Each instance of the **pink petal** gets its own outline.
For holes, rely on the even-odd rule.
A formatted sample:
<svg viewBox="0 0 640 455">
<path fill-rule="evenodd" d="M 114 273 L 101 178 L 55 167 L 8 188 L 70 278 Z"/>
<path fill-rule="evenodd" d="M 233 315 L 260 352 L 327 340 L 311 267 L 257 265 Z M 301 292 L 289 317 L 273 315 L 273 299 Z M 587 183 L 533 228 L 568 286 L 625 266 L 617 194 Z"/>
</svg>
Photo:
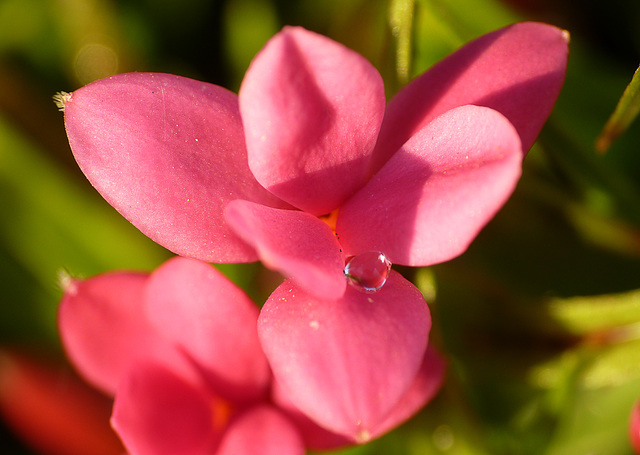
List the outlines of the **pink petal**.
<svg viewBox="0 0 640 455">
<path fill-rule="evenodd" d="M 568 54 L 568 34 L 561 29 L 542 23 L 525 22 L 512 25 L 476 39 L 430 69 L 398 93 L 389 103 L 376 148 L 376 170 L 407 140 L 434 118 L 455 107 L 468 104 L 490 107 L 504 114 L 519 132 L 523 146 L 523 152 L 527 152 L 535 140 L 552 109 L 564 81 Z"/>
<path fill-rule="evenodd" d="M 130 372 L 118 389 L 113 409 L 112 424 L 130 454 L 143 455 L 208 455 L 212 453 L 219 436 L 215 425 L 217 417 L 214 413 L 214 399 L 198 386 L 187 382 L 169 370 L 154 364 L 140 364 Z"/>
<path fill-rule="evenodd" d="M 65 122 L 70 144 L 80 168 L 105 199 L 144 233 L 175 253 L 213 262 L 238 262 L 256 260 L 255 252 L 235 235 L 224 222 L 222 212 L 227 201 L 240 198 L 268 204 L 283 205 L 259 185 L 248 168 L 244 139 L 236 95 L 220 87 L 168 74 L 132 73 L 118 75 L 92 83 L 74 92 L 65 105 Z"/>
<path fill-rule="evenodd" d="M 146 293 L 148 317 L 156 327 L 184 353 L 207 378 L 217 392 L 227 398 L 244 401 L 263 394 L 270 378 L 270 373 L 257 336 L 258 308 L 244 292 L 213 267 L 193 259 L 177 257 L 170 260 L 154 271 L 150 278 Z"/>
<path fill-rule="evenodd" d="M 628 431 L 631 445 L 633 449 L 636 454 L 640 454 L 640 399 L 633 406 L 630 417 Z"/>
<path fill-rule="evenodd" d="M 420 291 L 393 270 L 385 286 L 375 293 L 366 293 L 349 286 L 341 300 L 321 300 L 306 294 L 290 280 L 277 288 L 267 301 L 260 315 L 258 328 L 261 341 L 275 377 L 295 405 L 309 417 L 328 430 L 349 437 L 355 441 L 363 441 L 369 438 L 372 430 L 379 425 L 410 387 L 421 364 L 426 347 L 430 323 L 429 311 Z"/>
<path fill-rule="evenodd" d="M 355 443 L 348 437 L 334 433 L 320 426 L 299 410 L 292 401 L 282 389 L 278 382 L 275 380 L 272 388 L 273 394 L 273 399 L 279 408 L 283 409 L 290 418 L 295 424 L 302 436 L 306 447 L 311 450 L 318 451 L 326 451 L 351 446 Z"/>
<path fill-rule="evenodd" d="M 345 260 L 340 246 L 330 226 L 314 216 L 301 211 L 275 209 L 246 201 L 237 200 L 230 202 L 225 213 L 228 224 L 233 227 L 239 236 L 256 249 L 262 262 L 268 267 L 275 269 L 292 278 L 308 292 L 320 298 L 338 298 L 344 293 L 346 282 L 343 272 Z"/>
<path fill-rule="evenodd" d="M 373 431 L 372 437 L 378 437 L 383 435 L 403 423 L 410 418 L 429 402 L 439 391 L 444 381 L 446 367 L 446 363 L 439 353 L 430 345 L 429 345 L 420 368 L 412 386 L 380 426 Z"/>
<path fill-rule="evenodd" d="M 359 54 L 327 38 L 297 27 L 286 27 L 271 39 L 253 61 L 246 74 L 241 87 L 239 97 L 251 170 L 262 185 L 277 196 L 297 207 L 316 215 L 329 214 L 368 179 L 370 153 L 374 146 L 382 119 L 385 104 L 383 82 L 376 69 Z"/>
<path fill-rule="evenodd" d="M 160 336 L 146 318 L 143 306 L 144 302 L 143 295 L 148 279 L 147 275 L 134 273 L 114 272 L 91 278 L 85 281 L 74 280 L 67 287 L 59 308 L 58 322 L 61 340 L 67 354 L 74 365 L 85 378 L 95 386 L 109 394 L 113 394 L 120 379 L 137 360 L 152 358 L 162 358 L 177 365 L 181 362 L 176 353 Z"/>
<path fill-rule="evenodd" d="M 443 384 L 446 364 L 444 360 L 430 344 L 426 352 L 421 366 L 411 386 L 391 412 L 385 419 L 371 434 L 372 439 L 379 437 L 390 431 L 410 418 L 429 402 L 437 393 Z M 300 411 L 277 383 L 273 386 L 274 394 L 274 401 L 290 415 L 303 435 L 306 447 L 318 451 L 333 450 L 353 445 L 353 441 L 343 436 L 331 432 L 319 426 Z"/>
<path fill-rule="evenodd" d="M 339 210 L 336 230 L 346 254 L 351 255 L 371 250 L 381 251 L 394 263 L 413 266 L 425 266 L 448 260 L 462 253 L 482 228 L 504 204 L 514 189 L 521 172 L 521 151 L 519 138 L 514 128 L 501 114 L 488 108 L 473 106 L 464 106 L 452 110 L 437 118 L 411 138 L 388 162 L 377 175 Z"/>
<path fill-rule="evenodd" d="M 281 413 L 269 406 L 263 405 L 258 407 L 252 408 L 244 413 L 230 425 L 215 455 L 305 455 L 305 449 L 300 435 L 292 423 Z"/>
</svg>

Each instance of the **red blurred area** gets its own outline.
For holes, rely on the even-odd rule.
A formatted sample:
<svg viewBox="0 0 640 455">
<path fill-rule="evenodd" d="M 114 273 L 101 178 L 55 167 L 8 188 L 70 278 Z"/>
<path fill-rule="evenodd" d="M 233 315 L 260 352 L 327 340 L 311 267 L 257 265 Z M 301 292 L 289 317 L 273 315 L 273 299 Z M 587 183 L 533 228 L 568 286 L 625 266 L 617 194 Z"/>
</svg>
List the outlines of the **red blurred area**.
<svg viewBox="0 0 640 455">
<path fill-rule="evenodd" d="M 72 372 L 68 366 L 44 360 L 32 355 L 12 351 L 0 350 L 0 414 L 8 427 L 31 448 L 44 455 L 119 455 L 126 452 L 109 424 L 112 401 L 87 385 Z"/>
</svg>

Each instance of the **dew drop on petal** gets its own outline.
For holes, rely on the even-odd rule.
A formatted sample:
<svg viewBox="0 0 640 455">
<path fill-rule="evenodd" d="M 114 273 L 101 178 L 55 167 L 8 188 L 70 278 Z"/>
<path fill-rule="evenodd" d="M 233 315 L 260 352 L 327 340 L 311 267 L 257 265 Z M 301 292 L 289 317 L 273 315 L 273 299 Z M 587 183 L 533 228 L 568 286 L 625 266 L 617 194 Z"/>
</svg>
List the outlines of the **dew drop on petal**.
<svg viewBox="0 0 640 455">
<path fill-rule="evenodd" d="M 385 283 L 389 275 L 391 267 L 391 263 L 383 253 L 376 251 L 368 251 L 370 252 L 361 253 L 351 258 L 347 263 L 344 270 L 344 274 L 351 284 L 357 288 L 366 292 L 374 292 L 379 290 Z"/>
</svg>

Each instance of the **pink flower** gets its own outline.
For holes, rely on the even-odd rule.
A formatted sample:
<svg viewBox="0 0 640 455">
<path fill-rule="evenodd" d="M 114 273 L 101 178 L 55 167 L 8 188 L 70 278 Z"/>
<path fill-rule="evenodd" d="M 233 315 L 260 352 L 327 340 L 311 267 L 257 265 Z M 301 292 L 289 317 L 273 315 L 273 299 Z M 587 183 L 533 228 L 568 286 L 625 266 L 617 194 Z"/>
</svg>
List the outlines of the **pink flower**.
<svg viewBox="0 0 640 455">
<path fill-rule="evenodd" d="M 419 77 L 392 99 L 386 109 L 382 80 L 375 68 L 358 54 L 329 39 L 303 29 L 287 27 L 268 42 L 249 67 L 238 96 L 218 86 L 166 74 L 138 73 L 124 74 L 97 81 L 68 95 L 64 104 L 66 128 L 74 155 L 89 180 L 116 209 L 154 240 L 178 254 L 212 262 L 243 262 L 257 259 L 291 277 L 308 292 L 323 298 L 339 298 L 345 291 L 344 259 L 368 251 L 382 251 L 392 263 L 423 267 L 458 256 L 510 195 L 520 175 L 520 163 L 550 112 L 563 82 L 567 55 L 567 35 L 556 27 L 535 23 L 519 23 L 477 39 Z M 318 217 L 337 212 L 334 231 Z"/>
<path fill-rule="evenodd" d="M 289 277 L 266 302 L 258 322 L 259 339 L 282 395 L 304 415 L 326 429 L 359 442 L 381 434 L 420 373 L 427 349 L 431 315 L 419 291 L 395 271 L 389 271 L 390 263 L 425 267 L 460 255 L 511 194 L 521 173 L 521 162 L 549 114 L 563 82 L 567 57 L 567 33 L 546 24 L 520 23 L 478 38 L 416 79 L 386 104 L 381 76 L 365 58 L 331 40 L 300 28 L 288 27 L 272 38 L 255 58 L 245 76 L 238 96 L 220 87 L 172 75 L 145 73 L 123 74 L 93 83 L 64 97 L 65 122 L 72 150 L 84 173 L 103 196 L 146 235 L 178 254 L 212 262 L 260 261 Z M 173 324 L 171 311 L 159 312 Z"/>
<path fill-rule="evenodd" d="M 629 436 L 632 448 L 636 454 L 640 454 L 640 400 L 634 404 L 631 412 L 629 424 Z"/>
<path fill-rule="evenodd" d="M 328 448 L 353 443 L 346 435 L 335 435 L 321 428 L 298 410 L 280 390 L 271 392 L 272 381 L 267 362 L 259 344 L 256 326 L 258 310 L 245 294 L 212 267 L 196 260 L 178 257 L 168 261 L 149 275 L 136 273 L 116 272 L 94 277 L 85 281 L 70 280 L 59 310 L 59 325 L 63 344 L 71 360 L 86 379 L 109 395 L 115 395 L 112 423 L 129 452 L 136 455 L 189 454 L 272 454 L 283 455 L 304 453 L 305 447 Z M 429 350 L 412 385 L 376 434 L 380 434 L 405 420 L 435 394 L 442 380 L 444 365 L 435 352 Z"/>
</svg>

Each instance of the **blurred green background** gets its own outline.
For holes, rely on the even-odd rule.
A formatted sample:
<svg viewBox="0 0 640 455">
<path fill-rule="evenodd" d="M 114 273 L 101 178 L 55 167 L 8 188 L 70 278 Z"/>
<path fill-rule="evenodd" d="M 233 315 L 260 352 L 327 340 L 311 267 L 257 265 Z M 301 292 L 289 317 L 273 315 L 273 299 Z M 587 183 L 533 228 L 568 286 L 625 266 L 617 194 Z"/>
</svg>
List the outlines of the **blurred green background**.
<svg viewBox="0 0 640 455">
<path fill-rule="evenodd" d="M 631 407 L 640 396 L 640 124 L 632 124 L 606 153 L 598 153 L 593 145 L 640 62 L 640 3 L 636 0 L 583 1 L 557 0 L 272 0 L 0 0 L 0 349 L 34 353 L 58 364 L 64 363 L 55 328 L 57 302 L 62 294 L 56 282 L 60 269 L 81 277 L 113 269 L 152 270 L 171 254 L 147 239 L 103 201 L 76 167 L 65 137 L 62 115 L 50 99 L 58 90 L 72 91 L 93 80 L 126 71 L 162 71 L 195 78 L 237 90 L 247 65 L 266 40 L 285 24 L 299 24 L 342 42 L 366 56 L 383 74 L 389 97 L 410 79 L 468 40 L 518 20 L 541 20 L 571 32 L 570 60 L 566 83 L 552 117 L 525 162 L 523 177 L 513 198 L 462 257 L 437 267 L 404 272 L 418 284 L 431 304 L 434 320 L 432 340 L 449 359 L 449 371 L 445 387 L 435 401 L 402 428 L 371 444 L 341 452 L 345 454 L 631 455 L 626 428 Z M 0 453 L 32 454 L 31 441 L 16 437 L 10 418 L 0 425 Z M 223 269 L 258 299 L 265 297 L 252 284 L 257 268 L 228 266 Z M 0 362 L 0 397 L 3 374 Z"/>
</svg>

